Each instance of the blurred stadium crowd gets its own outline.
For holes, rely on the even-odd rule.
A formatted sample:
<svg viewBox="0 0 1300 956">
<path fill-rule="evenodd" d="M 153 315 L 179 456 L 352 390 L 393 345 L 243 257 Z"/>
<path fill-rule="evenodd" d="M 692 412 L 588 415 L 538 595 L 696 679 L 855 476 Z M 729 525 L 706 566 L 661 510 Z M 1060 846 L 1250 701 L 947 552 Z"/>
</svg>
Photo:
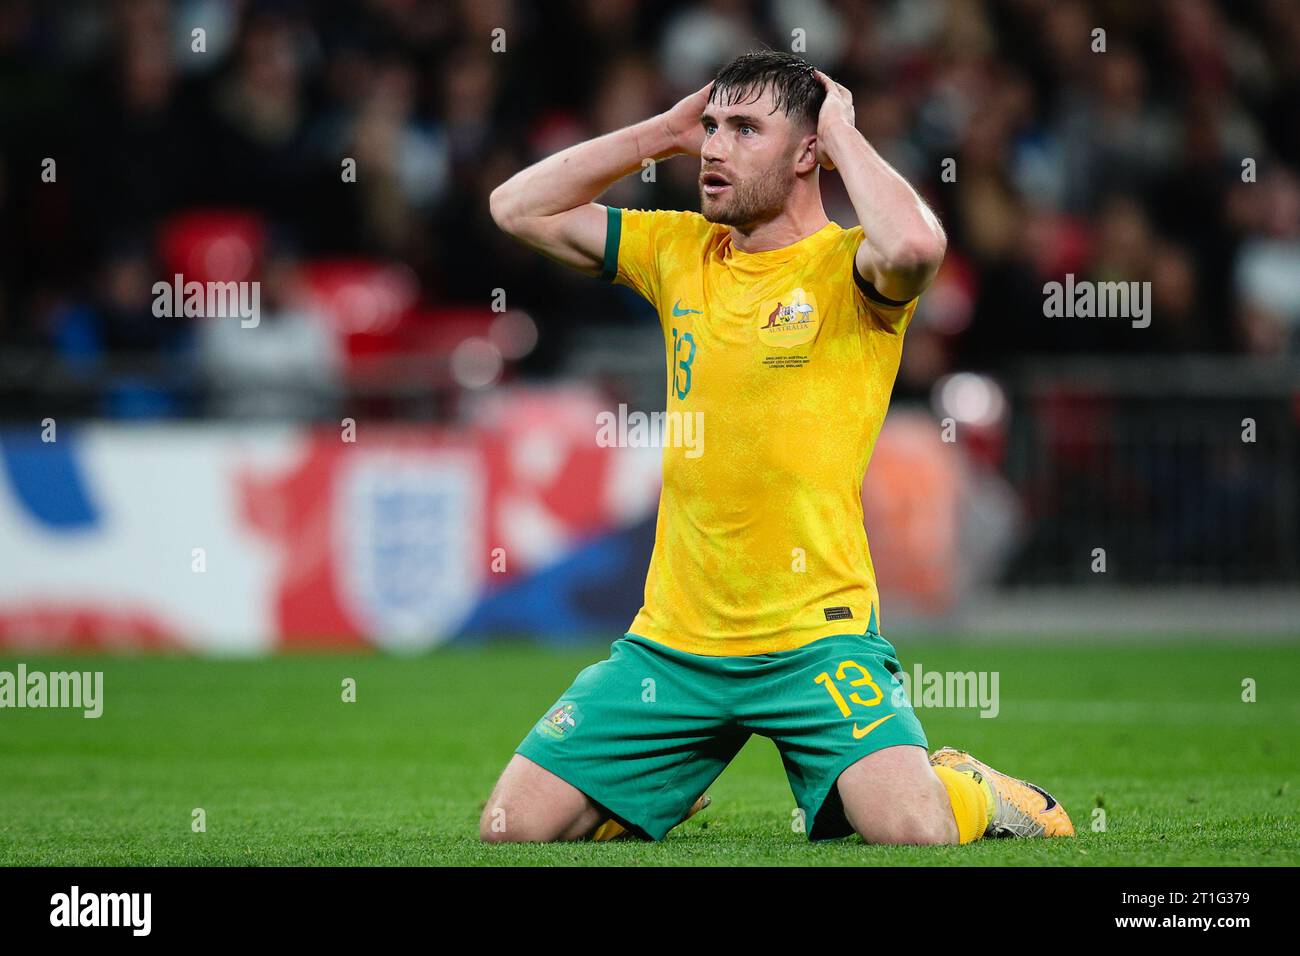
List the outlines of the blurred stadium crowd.
<svg viewBox="0 0 1300 956">
<path fill-rule="evenodd" d="M 1280 356 L 1300 349 L 1300 7 L 1294 0 L 802 0 L 663 2 L 628 0 L 339 0 L 127 0 L 112 2 L 5 1 L 0 6 L 0 349 L 38 363 L 38 374 L 75 376 L 110 359 L 141 362 L 93 412 L 115 416 L 319 412 L 313 400 L 376 357 L 429 358 L 406 369 L 417 380 L 471 338 L 481 347 L 449 365 L 463 385 L 553 371 L 589 328 L 644 321 L 650 313 L 629 291 L 569 275 L 500 235 L 486 212 L 489 190 L 523 165 L 573 142 L 649 116 L 704 83 L 722 62 L 759 44 L 786 49 L 802 30 L 809 59 L 854 91 L 859 128 L 937 209 L 951 237 L 948 258 L 910 333 L 898 390 L 918 397 L 953 369 L 1001 369 L 1035 355 L 1207 353 Z M 154 318 L 151 285 L 181 270 L 262 281 L 262 319 L 256 335 L 229 321 Z M 1079 278 L 1151 281 L 1153 324 L 1044 319 L 1042 285 L 1072 272 Z M 696 208 L 694 163 L 682 158 L 663 165 L 652 184 L 633 176 L 610 190 L 606 201 L 627 207 Z M 276 383 L 274 394 L 236 388 L 223 407 L 193 387 L 198 369 L 211 380 Z M 822 174 L 829 215 L 845 226 L 855 217 L 835 174 Z M 504 326 L 490 309 L 494 289 L 529 317 Z M 343 158 L 356 160 L 356 183 L 343 182 Z M 956 159 L 954 183 L 940 180 L 944 159 Z M 45 157 L 57 162 L 54 182 L 41 181 Z M 193 28 L 203 27 L 205 52 L 194 52 Z M 1097 27 L 1105 29 L 1105 53 L 1092 51 Z M 504 30 L 505 52 L 492 51 L 494 30 Z M 1254 161 L 1255 181 L 1243 182 L 1243 159 Z"/>
</svg>

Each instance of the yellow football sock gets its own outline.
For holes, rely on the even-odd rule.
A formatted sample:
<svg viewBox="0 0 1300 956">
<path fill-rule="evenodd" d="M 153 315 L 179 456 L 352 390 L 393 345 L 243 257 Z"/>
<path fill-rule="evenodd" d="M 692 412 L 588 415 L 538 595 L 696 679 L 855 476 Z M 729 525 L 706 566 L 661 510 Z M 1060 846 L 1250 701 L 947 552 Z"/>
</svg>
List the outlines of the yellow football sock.
<svg viewBox="0 0 1300 956">
<path fill-rule="evenodd" d="M 604 821 L 594 832 L 591 837 L 591 841 L 602 842 L 606 842 L 626 836 L 628 832 L 624 826 L 611 818 Z"/>
<path fill-rule="evenodd" d="M 989 798 L 983 785 L 978 783 L 971 775 L 940 765 L 932 768 L 947 790 L 959 832 L 959 843 L 966 844 L 982 837 L 989 826 L 990 813 Z"/>
</svg>

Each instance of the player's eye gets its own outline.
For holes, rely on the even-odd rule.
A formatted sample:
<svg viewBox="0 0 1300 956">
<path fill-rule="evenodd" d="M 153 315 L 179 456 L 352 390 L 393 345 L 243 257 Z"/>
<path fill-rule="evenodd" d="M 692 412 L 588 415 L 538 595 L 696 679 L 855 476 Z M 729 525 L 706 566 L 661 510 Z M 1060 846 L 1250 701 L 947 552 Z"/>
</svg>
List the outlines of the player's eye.
<svg viewBox="0 0 1300 956">
<path fill-rule="evenodd" d="M 702 124 L 707 135 L 712 135 L 716 130 L 716 124 L 706 122 Z"/>
<path fill-rule="evenodd" d="M 739 128 L 742 135 L 747 135 L 756 131 L 752 126 L 747 125 L 743 125 Z"/>
</svg>

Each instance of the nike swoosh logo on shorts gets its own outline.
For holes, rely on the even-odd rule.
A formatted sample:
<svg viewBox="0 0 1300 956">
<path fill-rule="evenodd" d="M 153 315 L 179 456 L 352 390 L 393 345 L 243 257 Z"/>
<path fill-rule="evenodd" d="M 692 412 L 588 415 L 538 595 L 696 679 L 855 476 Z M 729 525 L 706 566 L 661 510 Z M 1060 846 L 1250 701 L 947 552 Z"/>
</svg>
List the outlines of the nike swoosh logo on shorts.
<svg viewBox="0 0 1300 956">
<path fill-rule="evenodd" d="M 855 722 L 853 726 L 853 734 L 855 739 L 862 739 L 879 726 L 896 715 L 895 713 L 891 713 L 871 723 L 865 728 L 859 728 Z"/>
</svg>

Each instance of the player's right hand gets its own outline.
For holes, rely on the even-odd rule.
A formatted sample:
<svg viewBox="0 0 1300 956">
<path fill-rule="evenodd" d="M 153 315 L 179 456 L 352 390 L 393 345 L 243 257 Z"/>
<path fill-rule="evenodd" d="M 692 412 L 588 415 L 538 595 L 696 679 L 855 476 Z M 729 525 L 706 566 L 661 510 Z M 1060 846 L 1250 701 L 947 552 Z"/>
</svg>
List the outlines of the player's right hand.
<svg viewBox="0 0 1300 956">
<path fill-rule="evenodd" d="M 670 109 L 661 115 L 677 152 L 699 157 L 703 144 L 704 132 L 700 119 L 708 103 L 712 81 L 699 90 L 683 98 Z"/>
</svg>

